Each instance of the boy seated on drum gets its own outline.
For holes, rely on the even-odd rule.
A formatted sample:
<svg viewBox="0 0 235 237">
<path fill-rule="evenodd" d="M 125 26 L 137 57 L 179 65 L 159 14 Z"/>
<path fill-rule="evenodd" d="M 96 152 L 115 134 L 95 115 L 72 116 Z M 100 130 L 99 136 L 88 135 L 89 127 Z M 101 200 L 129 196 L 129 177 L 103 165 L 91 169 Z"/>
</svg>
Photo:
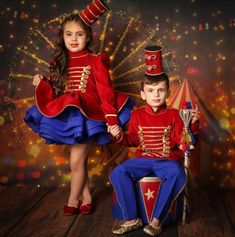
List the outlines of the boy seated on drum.
<svg viewBox="0 0 235 237">
<path fill-rule="evenodd" d="M 186 181 L 186 177 L 183 169 L 179 161 L 183 158 L 183 153 L 179 148 L 180 143 L 182 136 L 182 132 L 184 125 L 177 109 L 167 107 L 166 102 L 169 91 L 169 80 L 167 75 L 163 72 L 162 61 L 161 47 L 157 46 L 150 46 L 145 48 L 145 55 L 146 69 L 144 78 L 141 84 L 141 98 L 146 101 L 145 107 L 138 108 L 132 113 L 128 128 L 128 133 L 124 134 L 118 126 L 108 128 L 116 143 L 124 144 L 131 147 L 138 147 L 136 157 L 128 160 L 116 167 L 109 177 L 115 191 L 118 204 L 122 212 L 122 217 L 119 218 L 125 222 L 111 231 L 115 234 L 122 234 L 139 229 L 143 226 L 143 222 L 138 216 L 135 192 L 135 185 L 137 181 L 146 176 L 155 176 L 160 178 L 163 182 L 162 186 L 158 194 L 158 198 L 153 211 L 153 217 L 150 223 L 143 228 L 144 232 L 152 236 L 157 236 L 161 231 L 161 224 L 170 209 L 172 203 L 182 190 Z M 190 125 L 190 129 L 193 134 L 197 133 L 199 125 L 199 112 L 197 106 L 192 112 L 192 119 Z"/>
</svg>

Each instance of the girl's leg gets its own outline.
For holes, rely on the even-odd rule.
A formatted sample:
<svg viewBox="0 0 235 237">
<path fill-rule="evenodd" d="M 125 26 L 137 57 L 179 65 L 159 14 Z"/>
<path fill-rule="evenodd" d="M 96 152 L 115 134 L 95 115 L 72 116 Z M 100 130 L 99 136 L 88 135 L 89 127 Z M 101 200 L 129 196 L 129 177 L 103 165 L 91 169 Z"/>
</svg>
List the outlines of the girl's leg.
<svg viewBox="0 0 235 237">
<path fill-rule="evenodd" d="M 86 167 L 88 150 L 89 146 L 88 144 L 73 144 L 71 148 L 70 160 L 71 176 L 71 186 L 70 195 L 68 201 L 68 206 L 75 207 L 79 206 L 78 205 L 79 200 L 78 199 L 86 185 L 85 185 L 87 174 Z M 89 187 L 85 188 L 88 189 L 88 188 Z M 87 189 L 86 192 L 87 194 Z"/>
<path fill-rule="evenodd" d="M 86 173 L 84 187 L 83 185 L 82 195 L 81 200 L 82 198 L 82 204 L 84 204 L 84 205 L 92 203 L 92 199 L 91 194 L 89 188 L 89 181 L 87 167 L 85 169 Z"/>
</svg>

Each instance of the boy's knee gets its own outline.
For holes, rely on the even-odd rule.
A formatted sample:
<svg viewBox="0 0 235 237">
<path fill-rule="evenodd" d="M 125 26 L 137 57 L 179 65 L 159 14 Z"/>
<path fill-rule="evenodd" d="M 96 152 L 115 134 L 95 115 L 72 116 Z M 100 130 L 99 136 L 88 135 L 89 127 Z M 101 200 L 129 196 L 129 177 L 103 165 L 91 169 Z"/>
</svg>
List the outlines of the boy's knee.
<svg viewBox="0 0 235 237">
<path fill-rule="evenodd" d="M 113 171 L 112 171 L 110 175 L 110 179 L 111 181 L 115 179 L 116 178 L 121 177 L 119 176 L 123 175 L 124 171 L 123 173 L 123 169 L 122 165 L 117 166 Z"/>
<path fill-rule="evenodd" d="M 185 174 L 183 169 L 177 162 L 173 162 L 175 163 L 172 163 L 169 169 L 169 175 L 172 176 L 177 177 L 175 178 L 180 177 L 184 178 L 185 176 Z"/>
</svg>

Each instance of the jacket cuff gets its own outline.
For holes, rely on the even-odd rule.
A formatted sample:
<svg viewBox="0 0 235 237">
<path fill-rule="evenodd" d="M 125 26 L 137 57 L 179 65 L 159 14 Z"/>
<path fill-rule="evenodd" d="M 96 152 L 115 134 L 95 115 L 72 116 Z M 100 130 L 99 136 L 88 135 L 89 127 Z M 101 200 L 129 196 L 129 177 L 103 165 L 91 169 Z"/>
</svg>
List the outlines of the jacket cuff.
<svg viewBox="0 0 235 237">
<path fill-rule="evenodd" d="M 108 123 L 108 125 L 119 125 L 119 122 L 116 114 L 109 114 L 105 115 L 105 117 Z"/>
</svg>

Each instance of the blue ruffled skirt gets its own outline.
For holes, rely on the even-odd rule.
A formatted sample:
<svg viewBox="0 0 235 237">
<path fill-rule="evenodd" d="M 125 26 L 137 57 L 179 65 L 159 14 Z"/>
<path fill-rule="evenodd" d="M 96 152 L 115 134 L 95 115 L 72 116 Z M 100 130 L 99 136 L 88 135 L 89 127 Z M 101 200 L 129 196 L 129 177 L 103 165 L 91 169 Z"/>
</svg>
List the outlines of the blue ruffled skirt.
<svg viewBox="0 0 235 237">
<path fill-rule="evenodd" d="M 55 117 L 49 118 L 41 114 L 41 113 L 35 105 L 28 110 L 27 111 L 24 120 L 33 131 L 39 134 L 39 136 L 45 139 L 46 144 L 68 144 L 83 143 L 87 143 L 93 140 L 99 145 L 110 143 L 111 139 L 110 135 L 107 130 L 106 122 L 92 120 L 86 117 L 78 108 L 74 107 L 67 107 L 62 113 Z M 132 108 L 135 104 L 134 100 L 129 97 L 127 101 L 123 107 L 118 113 L 118 117 L 120 125 L 123 126 L 129 121 Z"/>
</svg>

